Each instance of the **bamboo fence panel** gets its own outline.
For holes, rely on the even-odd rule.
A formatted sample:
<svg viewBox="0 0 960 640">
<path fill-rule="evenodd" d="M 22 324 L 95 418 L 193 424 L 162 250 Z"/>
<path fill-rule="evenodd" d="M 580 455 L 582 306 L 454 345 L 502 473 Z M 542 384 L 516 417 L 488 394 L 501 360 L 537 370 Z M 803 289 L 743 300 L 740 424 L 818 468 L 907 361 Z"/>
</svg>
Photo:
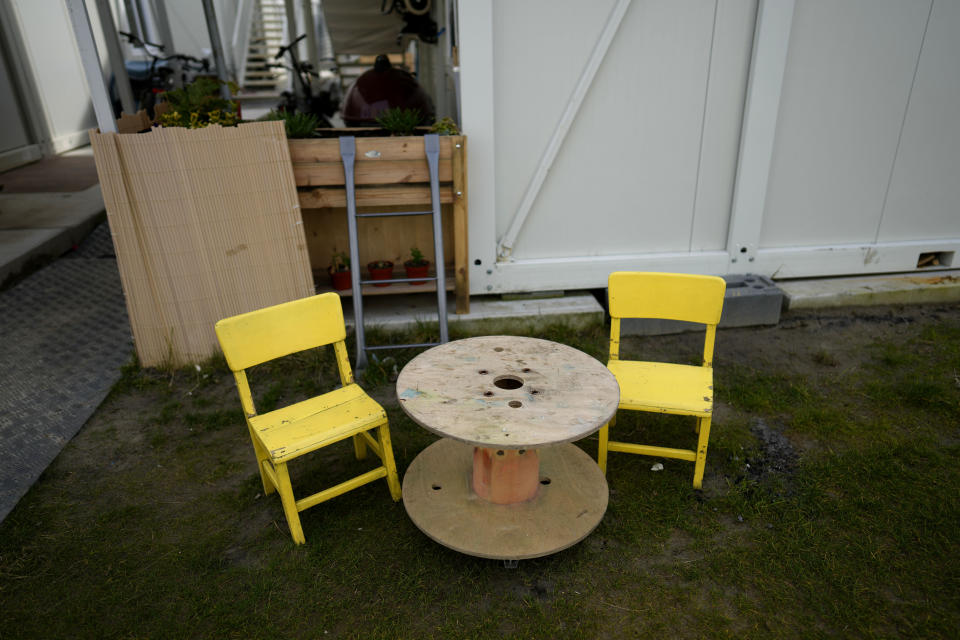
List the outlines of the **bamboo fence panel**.
<svg viewBox="0 0 960 640">
<path fill-rule="evenodd" d="M 142 366 L 179 366 L 203 361 L 219 351 L 213 325 L 218 319 L 314 294 L 314 286 L 290 156 L 282 122 L 262 122 L 229 127 L 211 126 L 203 129 L 157 128 L 143 134 L 90 133 L 138 356 Z"/>
</svg>

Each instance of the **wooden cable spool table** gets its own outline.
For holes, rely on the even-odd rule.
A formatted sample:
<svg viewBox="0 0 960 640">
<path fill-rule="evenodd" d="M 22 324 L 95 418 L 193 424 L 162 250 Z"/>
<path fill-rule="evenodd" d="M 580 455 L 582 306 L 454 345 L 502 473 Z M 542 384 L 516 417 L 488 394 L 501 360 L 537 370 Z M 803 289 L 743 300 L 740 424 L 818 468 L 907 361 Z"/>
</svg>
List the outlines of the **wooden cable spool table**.
<svg viewBox="0 0 960 640">
<path fill-rule="evenodd" d="M 397 378 L 397 394 L 402 408 L 417 424 L 444 438 L 428 446 L 410 465 L 403 480 L 403 502 L 412 522 L 434 541 L 465 554 L 508 561 L 538 557 L 555 553 L 581 541 L 600 523 L 608 503 L 608 488 L 603 474 L 592 458 L 571 443 L 596 431 L 613 417 L 619 402 L 619 386 L 610 371 L 599 361 L 568 346 L 540 339 L 509 336 L 488 336 L 455 341 L 429 349 L 408 363 Z"/>
</svg>

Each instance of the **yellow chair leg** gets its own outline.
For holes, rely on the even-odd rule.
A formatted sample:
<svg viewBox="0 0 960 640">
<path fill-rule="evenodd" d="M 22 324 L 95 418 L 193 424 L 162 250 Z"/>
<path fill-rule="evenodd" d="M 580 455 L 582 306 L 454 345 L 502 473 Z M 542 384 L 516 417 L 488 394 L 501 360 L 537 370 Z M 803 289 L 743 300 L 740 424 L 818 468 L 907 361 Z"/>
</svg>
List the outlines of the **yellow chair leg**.
<svg viewBox="0 0 960 640">
<path fill-rule="evenodd" d="M 382 461 L 387 471 L 387 481 L 391 496 L 394 501 L 399 501 L 401 498 L 401 487 L 393 455 L 388 423 L 385 422 L 378 430 L 380 447 L 383 454 Z"/>
<path fill-rule="evenodd" d="M 356 460 L 364 460 L 367 456 L 367 446 L 362 436 L 358 434 L 352 437 L 354 448 Z"/>
<path fill-rule="evenodd" d="M 598 463 L 598 465 L 603 473 L 606 473 L 608 447 L 609 424 L 602 427 L 599 431 Z"/>
<path fill-rule="evenodd" d="M 693 482 L 694 489 L 700 489 L 702 485 L 702 480 L 704 473 L 707 450 L 711 423 L 711 418 L 697 418 L 699 434 L 695 465 L 695 470 Z"/>
<path fill-rule="evenodd" d="M 272 482 L 263 470 L 263 463 L 271 458 L 265 448 L 251 435 L 252 440 L 258 467 L 263 487 L 264 495 L 268 495 L 274 492 L 275 488 Z"/>
<path fill-rule="evenodd" d="M 274 470 L 276 474 L 278 482 L 278 490 L 291 534 L 295 543 L 300 544 L 305 544 L 305 539 L 300 521 L 299 514 L 293 494 L 292 487 L 286 463 L 274 464 Z"/>
</svg>

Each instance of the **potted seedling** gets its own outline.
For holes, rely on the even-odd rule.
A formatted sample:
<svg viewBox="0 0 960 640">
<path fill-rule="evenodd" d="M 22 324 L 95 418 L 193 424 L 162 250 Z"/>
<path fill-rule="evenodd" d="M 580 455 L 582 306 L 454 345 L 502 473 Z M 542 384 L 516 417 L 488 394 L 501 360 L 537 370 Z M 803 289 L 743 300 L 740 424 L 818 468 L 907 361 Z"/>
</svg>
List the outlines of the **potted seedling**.
<svg viewBox="0 0 960 640">
<path fill-rule="evenodd" d="M 407 278 L 426 277 L 428 273 L 430 262 L 424 258 L 423 254 L 418 248 L 414 247 L 411 250 L 411 259 L 404 262 L 405 269 Z M 409 284 L 416 285 L 423 285 L 427 280 L 413 281 Z"/>
<path fill-rule="evenodd" d="M 350 266 L 350 258 L 344 253 L 340 252 L 333 255 L 331 265 L 328 269 L 331 278 L 332 286 L 337 290 L 346 290 L 351 288 L 352 284 Z"/>
<path fill-rule="evenodd" d="M 392 278 L 393 268 L 394 264 L 390 261 L 381 261 L 369 262 L 367 266 L 372 280 L 388 280 Z M 389 286 L 390 283 L 386 283 L 382 284 L 374 284 L 374 286 L 381 287 Z"/>
</svg>

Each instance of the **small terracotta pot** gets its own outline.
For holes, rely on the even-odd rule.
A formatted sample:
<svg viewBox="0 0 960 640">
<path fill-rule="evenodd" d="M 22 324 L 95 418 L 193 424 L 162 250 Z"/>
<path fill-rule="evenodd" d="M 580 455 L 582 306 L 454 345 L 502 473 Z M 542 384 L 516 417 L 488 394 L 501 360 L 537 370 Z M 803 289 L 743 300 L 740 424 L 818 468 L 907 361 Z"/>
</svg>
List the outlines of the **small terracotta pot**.
<svg viewBox="0 0 960 640">
<path fill-rule="evenodd" d="M 352 288 L 351 270 L 347 270 L 343 271 L 330 272 L 331 283 L 335 290 L 346 290 Z"/>
<path fill-rule="evenodd" d="M 426 277 L 429 272 L 429 261 L 425 261 L 420 264 L 413 264 L 412 261 L 406 261 L 404 265 L 407 278 L 422 277 Z M 415 285 L 421 285 L 426 284 L 427 280 L 424 280 L 411 282 L 410 284 Z"/>
<path fill-rule="evenodd" d="M 371 280 L 387 280 L 393 277 L 393 262 L 384 262 L 384 264 L 390 265 L 383 267 L 375 267 L 375 263 L 370 263 L 367 265 Z M 383 287 L 390 286 L 390 282 L 383 284 L 373 284 L 377 287 Z"/>
</svg>

